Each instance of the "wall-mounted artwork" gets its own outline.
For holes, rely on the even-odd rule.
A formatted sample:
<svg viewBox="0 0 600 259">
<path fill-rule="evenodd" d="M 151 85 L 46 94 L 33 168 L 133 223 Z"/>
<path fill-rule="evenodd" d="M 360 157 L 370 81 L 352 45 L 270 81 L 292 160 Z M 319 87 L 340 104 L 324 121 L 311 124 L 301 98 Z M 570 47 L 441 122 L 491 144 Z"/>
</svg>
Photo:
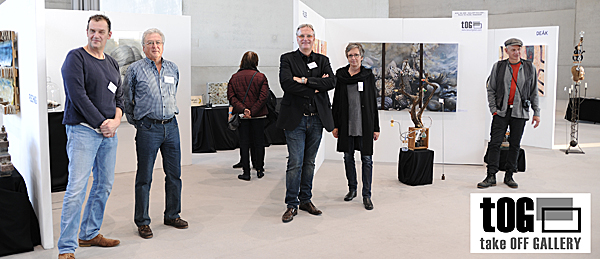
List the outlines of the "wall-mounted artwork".
<svg viewBox="0 0 600 259">
<path fill-rule="evenodd" d="M 536 69 L 538 79 L 537 82 L 538 88 L 538 92 L 539 96 L 545 96 L 545 75 L 546 55 L 547 45 L 531 45 L 529 46 L 523 46 L 521 50 L 521 58 L 532 62 Z M 503 60 L 508 58 L 508 55 L 505 51 L 505 47 L 500 45 L 499 52 L 499 60 Z"/>
<path fill-rule="evenodd" d="M 315 39 L 314 42 L 312 50 L 313 52 L 325 55 L 327 55 L 327 42 L 323 40 L 317 39 Z"/>
<path fill-rule="evenodd" d="M 144 58 L 145 54 L 143 53 L 142 38 L 143 32 L 135 31 L 114 31 L 111 37 L 107 42 L 105 49 L 105 53 L 109 54 L 112 57 L 118 62 L 122 78 L 124 77 L 126 71 L 130 64 L 134 63 L 134 62 Z"/>
<path fill-rule="evenodd" d="M 18 69 L 17 40 L 17 34 L 13 31 L 0 31 L 0 105 L 2 105 L 2 112 L 5 114 L 16 114 L 19 110 L 19 92 Z"/>
<path fill-rule="evenodd" d="M 213 105 L 221 106 L 225 106 L 229 105 L 227 94 L 228 83 L 226 82 L 210 82 L 208 83 L 207 84 L 207 91 L 209 99 L 208 102 L 212 104 Z"/>
<path fill-rule="evenodd" d="M 409 98 L 400 92 L 400 87 L 404 86 L 403 90 L 410 95 L 419 95 L 419 89 L 423 88 L 424 92 L 421 98 L 430 100 L 425 109 L 429 111 L 456 112 L 457 90 L 458 53 L 458 44 L 434 43 L 362 43 L 365 52 L 363 62 L 364 66 L 373 70 L 376 80 L 378 107 L 384 110 L 401 110 L 410 108 L 412 104 Z M 423 46 L 423 70 L 420 69 L 421 45 Z M 421 71 L 426 76 L 429 83 L 421 82 L 420 76 Z M 430 84 L 438 86 L 436 90 Z M 401 82 L 402 77 L 405 81 Z"/>
</svg>

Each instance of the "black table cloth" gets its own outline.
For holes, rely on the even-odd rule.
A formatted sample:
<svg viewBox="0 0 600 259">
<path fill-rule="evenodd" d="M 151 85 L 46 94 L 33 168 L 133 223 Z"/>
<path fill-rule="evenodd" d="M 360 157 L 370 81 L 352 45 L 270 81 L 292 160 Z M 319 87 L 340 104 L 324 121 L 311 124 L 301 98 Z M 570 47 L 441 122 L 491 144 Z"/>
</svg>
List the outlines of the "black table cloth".
<svg viewBox="0 0 600 259">
<path fill-rule="evenodd" d="M 25 182 L 19 172 L 14 170 L 11 176 L 7 177 L 0 177 L 0 256 L 30 251 L 32 251 L 34 246 L 41 244 L 41 240 L 38 220 L 29 199 Z"/>
<path fill-rule="evenodd" d="M 48 114 L 49 145 L 50 157 L 51 190 L 51 191 L 56 192 L 65 191 L 68 180 L 68 158 L 66 150 L 67 137 L 65 127 L 62 123 L 64 112 L 53 112 Z"/>
<path fill-rule="evenodd" d="M 432 184 L 433 180 L 433 171 L 434 151 L 427 149 L 422 149 L 420 150 L 414 150 L 400 151 L 399 155 L 398 170 L 398 178 L 400 182 L 411 186 Z"/>
<path fill-rule="evenodd" d="M 570 98 L 565 115 L 565 119 L 569 121 L 571 120 L 572 110 L 571 112 L 572 103 L 575 101 L 580 102 L 579 116 L 579 120 L 595 122 L 600 122 L 600 99 L 594 98 Z"/>
</svg>

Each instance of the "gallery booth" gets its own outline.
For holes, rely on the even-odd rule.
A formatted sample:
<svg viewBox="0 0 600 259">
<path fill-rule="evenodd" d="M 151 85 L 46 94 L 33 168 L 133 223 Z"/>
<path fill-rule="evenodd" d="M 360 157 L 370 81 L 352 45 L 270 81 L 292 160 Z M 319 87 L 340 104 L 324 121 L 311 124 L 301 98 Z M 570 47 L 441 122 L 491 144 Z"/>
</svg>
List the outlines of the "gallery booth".
<svg viewBox="0 0 600 259">
<path fill-rule="evenodd" d="M 519 37 L 528 45 L 545 45 L 545 93 L 540 97 L 541 121 L 554 122 L 558 34 L 558 27 L 550 27 L 488 30 L 487 11 L 452 12 L 452 18 L 367 19 L 325 19 L 299 0 L 294 0 L 292 33 L 299 24 L 308 23 L 314 25 L 321 52 L 325 50 L 334 71 L 347 64 L 344 49 L 349 42 L 399 44 L 452 44 L 456 46 L 456 106 L 454 112 L 439 112 L 427 111 L 422 115 L 429 129 L 429 149 L 435 151 L 432 163 L 482 165 L 489 132 L 491 117 L 488 110 L 485 83 L 492 66 L 499 58 L 499 49 L 506 38 Z M 52 212 L 50 168 L 55 158 L 50 159 L 51 141 L 53 133 L 49 133 L 49 125 L 61 119 L 48 119 L 62 110 L 47 111 L 47 76 L 62 90 L 61 67 L 68 50 L 86 45 L 85 28 L 88 17 L 97 12 L 45 10 L 43 0 L 10 0 L 0 5 L 0 29 L 17 31 L 19 42 L 19 52 L 21 104 L 20 114 L 2 116 L 11 142 L 10 150 L 14 164 L 23 176 L 29 198 L 38 217 L 42 245 L 46 250 L 54 247 L 53 221 Z M 117 43 L 139 40 L 143 31 L 152 27 L 160 28 L 166 35 L 164 57 L 176 63 L 180 71 L 180 81 L 177 97 L 180 112 L 178 118 L 181 137 L 182 165 L 191 165 L 192 132 L 190 100 L 191 84 L 190 17 L 180 16 L 132 14 L 105 12 L 113 24 L 113 40 Z M 400 134 L 413 125 L 407 110 L 379 110 L 381 137 L 375 142 L 373 159 L 377 162 L 397 162 L 401 145 Z M 116 172 L 135 172 L 135 129 L 123 119 L 119 131 Z M 553 148 L 554 123 L 542 123 L 538 129 L 526 128 L 521 145 L 547 148 Z M 325 131 L 317 158 L 317 170 L 325 159 L 342 160 L 342 154 L 336 152 L 336 139 Z M 295 44 L 291 51 L 297 48 L 295 34 L 290 33 L 289 40 Z M 464 28 L 465 22 L 479 25 L 475 28 Z M 163 167 L 158 159 L 155 168 Z M 388 69 L 384 63 L 381 69 Z"/>
</svg>

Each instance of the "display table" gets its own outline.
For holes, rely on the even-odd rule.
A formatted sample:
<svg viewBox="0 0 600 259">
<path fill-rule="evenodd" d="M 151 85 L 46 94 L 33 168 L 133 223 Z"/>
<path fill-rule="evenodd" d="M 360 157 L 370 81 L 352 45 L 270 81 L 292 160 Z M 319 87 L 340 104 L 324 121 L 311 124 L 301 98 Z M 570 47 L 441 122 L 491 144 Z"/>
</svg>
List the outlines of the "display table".
<svg viewBox="0 0 600 259">
<path fill-rule="evenodd" d="M 15 169 L 10 177 L 0 177 L 0 256 L 30 251 L 32 251 L 34 246 L 41 244 L 39 225 L 37 217 L 29 200 L 26 185 L 21 175 Z"/>
<path fill-rule="evenodd" d="M 526 168 L 525 151 L 521 148 L 519 152 L 517 164 L 517 172 L 525 172 Z M 500 151 L 499 170 L 500 171 L 506 171 L 506 166 L 505 166 L 508 153 L 508 148 L 501 147 Z M 488 158 L 487 151 L 484 157 L 484 162 L 488 164 Z"/>
<path fill-rule="evenodd" d="M 566 113 L 564 118 L 569 121 L 571 120 L 572 111 L 571 110 L 572 102 L 576 100 L 580 102 L 579 115 L 579 120 L 595 122 L 600 122 L 600 99 L 594 98 L 571 98 L 567 107 Z"/>
<path fill-rule="evenodd" d="M 192 107 L 192 153 L 210 153 L 219 150 L 232 150 L 239 147 L 239 137 L 237 131 L 232 131 L 227 128 L 228 106 L 219 106 L 210 108 L 203 106 Z M 284 133 L 282 129 L 277 129 L 273 123 L 265 129 L 265 147 L 274 144 L 286 144 Z"/>
<path fill-rule="evenodd" d="M 62 123 L 64 112 L 48 112 L 48 125 L 50 160 L 51 187 L 51 191 L 56 192 L 65 191 L 68 180 L 68 158 L 66 150 L 67 137 L 65 127 Z"/>
<path fill-rule="evenodd" d="M 433 180 L 433 171 L 434 151 L 427 149 L 423 149 L 421 150 L 414 150 L 400 151 L 399 155 L 398 170 L 398 178 L 400 182 L 411 186 L 432 184 Z"/>
</svg>

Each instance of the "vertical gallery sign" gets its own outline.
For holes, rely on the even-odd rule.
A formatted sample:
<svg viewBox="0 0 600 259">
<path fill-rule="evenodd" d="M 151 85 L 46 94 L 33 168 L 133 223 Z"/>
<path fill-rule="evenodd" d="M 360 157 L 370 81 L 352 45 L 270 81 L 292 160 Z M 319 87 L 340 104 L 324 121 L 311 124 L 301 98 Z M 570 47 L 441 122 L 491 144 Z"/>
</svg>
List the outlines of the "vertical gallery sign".
<svg viewBox="0 0 600 259">
<path fill-rule="evenodd" d="M 470 202 L 470 253 L 591 253 L 591 195 L 586 193 L 471 193 Z"/>
</svg>

